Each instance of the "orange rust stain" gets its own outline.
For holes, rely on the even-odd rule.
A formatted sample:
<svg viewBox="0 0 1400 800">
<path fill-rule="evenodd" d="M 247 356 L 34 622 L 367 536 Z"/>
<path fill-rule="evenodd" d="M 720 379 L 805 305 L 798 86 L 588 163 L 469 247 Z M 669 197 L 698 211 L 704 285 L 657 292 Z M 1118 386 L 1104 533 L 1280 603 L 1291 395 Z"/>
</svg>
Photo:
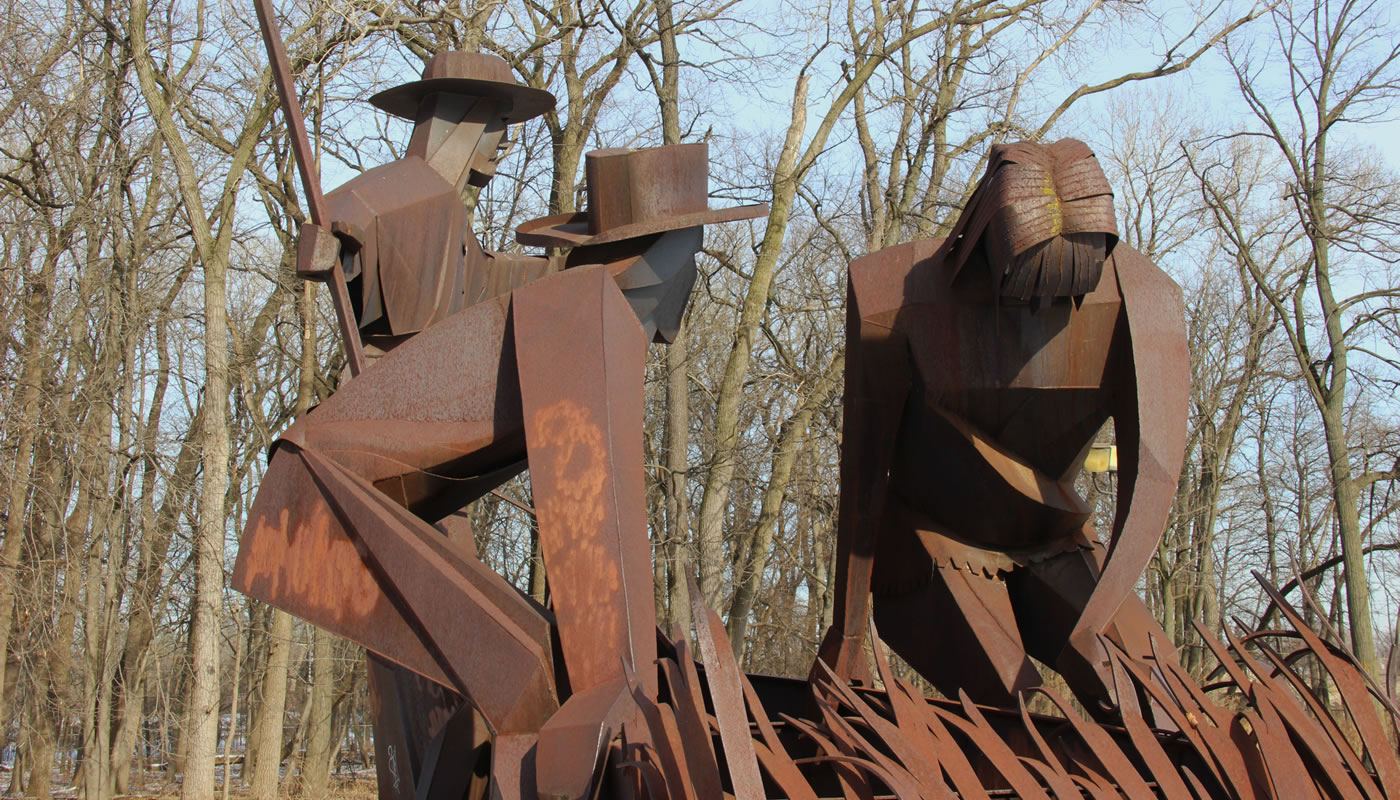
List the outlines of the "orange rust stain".
<svg viewBox="0 0 1400 800">
<path fill-rule="evenodd" d="M 609 529 L 608 489 L 611 479 L 605 433 L 587 408 L 566 397 L 533 414 L 530 468 L 550 579 L 556 587 L 555 604 L 561 626 L 566 629 L 563 642 L 575 688 L 590 686 L 618 671 L 618 647 L 625 647 L 623 584 L 615 532 Z M 584 637 L 570 636 L 568 629 L 584 633 Z"/>
<path fill-rule="evenodd" d="M 603 433 L 586 408 L 566 398 L 535 412 L 533 428 L 536 434 L 531 451 L 531 472 L 551 487 L 547 497 L 536 499 L 540 509 L 570 523 L 569 527 L 584 530 L 595 530 L 603 523 L 605 515 L 604 492 L 609 480 L 606 448 Z"/>
<path fill-rule="evenodd" d="M 283 505 L 275 516 L 263 515 L 254 522 L 244 546 L 251 548 L 247 556 L 247 577 L 250 587 L 258 587 L 260 598 L 282 605 L 313 622 L 346 622 L 366 619 L 383 596 L 372 574 L 328 507 L 322 501 L 303 498 L 289 507 Z"/>
</svg>

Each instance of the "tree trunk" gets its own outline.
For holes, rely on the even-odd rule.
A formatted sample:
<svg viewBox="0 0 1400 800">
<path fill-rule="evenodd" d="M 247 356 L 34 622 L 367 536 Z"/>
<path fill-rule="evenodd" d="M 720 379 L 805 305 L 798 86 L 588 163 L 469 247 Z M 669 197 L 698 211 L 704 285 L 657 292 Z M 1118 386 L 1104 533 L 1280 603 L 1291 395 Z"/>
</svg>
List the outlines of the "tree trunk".
<svg viewBox="0 0 1400 800">
<path fill-rule="evenodd" d="M 1343 557 L 1347 607 L 1354 651 L 1363 668 L 1374 676 L 1381 675 L 1375 644 L 1355 474 L 1351 462 L 1345 421 L 1350 352 L 1375 332 L 1376 304 L 1393 304 L 1400 293 L 1393 288 L 1359 293 L 1340 301 L 1333 287 L 1332 243 L 1346 259 L 1364 262 L 1379 241 L 1391 235 L 1388 225 L 1377 230 L 1366 216 L 1335 207 L 1348 201 L 1328 196 L 1353 186 L 1346 168 L 1328 162 L 1328 134 L 1347 124 L 1374 119 L 1362 109 L 1394 103 L 1396 66 L 1400 64 L 1400 50 L 1382 51 L 1378 61 L 1367 45 L 1385 30 L 1370 15 L 1369 6 L 1313 4 L 1270 7 L 1278 42 L 1292 75 L 1309 75 L 1306 85 L 1294 85 L 1295 95 L 1277 104 L 1254 83 L 1259 72 L 1245 51 L 1227 54 L 1241 94 L 1260 125 L 1256 135 L 1266 139 L 1284 163 L 1285 201 L 1312 251 L 1303 275 L 1290 274 L 1287 285 L 1278 286 L 1273 264 L 1256 258 L 1255 243 L 1240 235 L 1239 214 L 1225 203 L 1220 189 L 1202 176 L 1205 192 L 1219 227 L 1230 237 L 1251 277 L 1273 306 L 1322 423 L 1329 462 L 1328 473 Z M 1319 311 L 1324 333 L 1315 352 L 1309 339 Z M 1315 306 L 1305 296 L 1310 276 Z"/>
<path fill-rule="evenodd" d="M 131 49 L 141 91 L 177 174 L 180 194 L 203 270 L 205 401 L 201 437 L 203 478 L 199 503 L 199 522 L 194 544 L 196 577 L 191 624 L 190 647 L 192 671 L 186 722 L 180 741 L 187 768 L 180 796 L 186 800 L 206 800 L 214 794 L 212 762 L 217 744 L 219 700 L 219 623 L 222 607 L 225 512 L 230 444 L 226 405 L 229 393 L 228 359 L 227 260 L 232 237 L 232 199 L 252 154 L 252 149 L 271 111 L 257 108 L 247 117 L 224 182 L 220 225 L 216 235 L 206 214 L 195 164 L 177 126 L 169 99 L 164 95 L 154 73 L 155 66 L 146 34 L 148 0 L 133 0 L 129 16 Z"/>
<path fill-rule="evenodd" d="M 690 567 L 686 553 L 690 535 L 688 483 L 688 455 L 690 418 L 688 398 L 688 326 L 683 319 L 674 339 L 667 347 L 665 357 L 666 381 L 664 420 L 664 449 L 665 467 L 662 479 L 667 524 L 662 552 L 665 576 L 665 614 L 659 617 L 688 637 L 691 624 L 689 591 Z M 662 125 L 662 145 L 679 144 L 682 137 L 679 114 L 679 76 L 680 60 L 675 32 L 674 11 L 671 0 L 657 0 L 656 7 L 659 39 L 662 57 L 660 81 L 654 83 Z"/>
<path fill-rule="evenodd" d="M 141 551 L 130 598 L 126 638 L 111 688 L 116 729 L 112 737 L 111 790 L 113 794 L 128 794 L 131 767 L 143 713 L 144 686 L 149 646 L 154 633 L 154 608 L 160 591 L 170 544 L 185 495 L 193 483 L 198 462 L 194 438 L 201 426 L 202 406 L 196 409 L 190 427 L 190 433 L 182 444 L 173 470 L 166 484 L 166 496 L 158 515 L 155 506 L 158 476 L 157 449 L 162 406 L 170 374 L 170 357 L 168 345 L 168 314 L 162 314 L 155 327 L 158 364 L 154 389 L 142 436 L 141 455 L 142 460 L 140 525 Z"/>
<path fill-rule="evenodd" d="M 189 643 L 192 677 L 181 743 L 186 769 L 180 797 L 186 800 L 207 800 L 214 795 L 214 750 L 218 743 L 218 624 L 223 606 L 224 576 L 224 494 L 228 489 L 228 332 L 227 245 L 215 239 L 204 206 L 195 166 L 154 73 L 154 64 L 146 37 L 147 0 L 133 0 L 130 18 L 133 57 L 140 86 L 179 179 L 179 187 L 204 274 L 204 417 L 201 432 L 203 481 L 199 499 L 199 524 L 195 536 L 195 585 Z M 243 171 L 236 157 L 231 179 Z M 224 213 L 225 223 L 232 217 L 232 209 Z M 220 234 L 231 229 L 225 224 Z"/>
<path fill-rule="evenodd" d="M 308 800 L 320 800 L 326 796 L 329 788 L 329 772 L 332 741 L 331 721 L 335 687 L 332 634 L 317 628 L 313 635 L 313 673 L 305 754 L 301 765 L 300 796 Z"/>
<path fill-rule="evenodd" d="M 4 746 L 4 734 L 8 729 L 9 716 L 6 704 L 7 671 L 10 633 L 14 623 L 15 586 L 26 522 L 29 517 L 26 509 L 34 463 L 33 454 L 36 439 L 43 430 L 38 421 L 44 363 L 44 330 L 52 300 L 59 248 L 52 238 L 39 275 L 26 285 L 23 364 L 11 411 L 16 417 L 15 424 L 18 436 L 6 507 L 4 541 L 0 545 L 0 746 Z"/>
<path fill-rule="evenodd" d="M 245 652 L 246 636 L 251 634 L 251 626 L 247 635 L 243 630 L 235 630 L 236 642 L 234 657 L 228 728 L 225 738 L 222 754 L 223 780 L 221 795 L 222 800 L 228 800 L 232 776 L 231 746 L 236 734 L 238 725 L 239 693 L 242 663 Z M 236 613 L 233 617 L 236 623 L 238 617 Z"/>
<path fill-rule="evenodd" d="M 297 774 L 300 781 L 299 774 L 304 768 L 304 753 L 308 724 L 311 718 L 311 706 L 314 694 L 308 690 L 302 702 L 298 717 L 299 721 L 292 739 L 283 749 L 283 756 L 288 759 L 287 775 Z"/>
<path fill-rule="evenodd" d="M 1323 410 L 1324 423 L 1343 558 L 1348 620 L 1351 630 L 1352 647 L 1363 667 L 1371 676 L 1379 678 L 1384 675 L 1378 659 L 1371 614 L 1368 579 L 1365 572 L 1364 545 L 1358 508 L 1358 498 L 1346 443 L 1341 407 L 1330 407 Z"/>
<path fill-rule="evenodd" d="M 266 666 L 262 679 L 263 694 L 262 703 L 256 715 L 256 727 L 250 737 L 248 751 L 256 760 L 250 765 L 245 762 L 245 769 L 252 768 L 251 800 L 275 800 L 279 784 L 283 750 L 282 745 L 293 620 L 290 615 L 279 609 L 272 609 Z M 316 357 L 317 340 L 315 322 L 315 283 L 303 282 L 297 307 L 301 324 L 301 348 L 295 416 L 299 418 L 310 409 L 315 394 L 315 384 L 318 367 Z"/>
<path fill-rule="evenodd" d="M 664 483 L 668 524 L 664 552 L 667 570 L 667 621 L 688 637 L 691 626 L 689 584 L 692 574 L 687 552 L 690 535 L 688 480 L 689 413 L 688 392 L 688 326 L 683 322 L 666 353 L 667 384 L 666 390 L 665 434 L 666 438 Z"/>
<path fill-rule="evenodd" d="M 791 119 L 773 179 L 773 194 L 770 214 L 723 376 L 715 413 L 715 449 L 699 512 L 699 567 L 702 598 L 711 608 L 719 608 L 723 585 L 725 520 L 728 512 L 729 489 L 735 469 L 739 439 L 739 414 L 744 380 L 750 359 L 753 337 L 766 306 L 793 203 L 801 176 L 798 170 L 799 149 L 806 129 L 808 78 L 805 74 L 797 81 L 792 104 Z M 819 149 L 825 144 L 823 136 L 812 145 Z"/>
<path fill-rule="evenodd" d="M 27 760 L 29 769 L 26 794 L 40 800 L 46 800 L 51 796 L 52 776 L 56 746 L 55 738 L 57 734 L 51 719 L 40 707 L 43 701 L 35 702 L 35 708 L 32 717 L 36 724 L 25 732 L 29 743 Z"/>
<path fill-rule="evenodd" d="M 261 705 L 256 715 L 256 725 L 249 743 L 249 748 L 255 755 L 255 760 L 251 766 L 252 774 L 250 793 L 251 800 L 276 800 L 282 759 L 282 741 L 293 618 L 284 611 L 273 609 L 272 623 L 268 638 L 267 666 L 262 679 L 263 692 Z"/>
<path fill-rule="evenodd" d="M 761 584 L 778 519 L 781 513 L 793 467 L 815 413 L 839 384 L 844 368 L 844 353 L 838 353 L 833 358 L 792 417 L 786 421 L 774 447 L 770 479 L 762 497 L 760 514 L 750 538 L 743 567 L 736 576 L 736 588 L 728 616 L 729 636 L 733 651 L 742 655 L 751 612 Z"/>
</svg>

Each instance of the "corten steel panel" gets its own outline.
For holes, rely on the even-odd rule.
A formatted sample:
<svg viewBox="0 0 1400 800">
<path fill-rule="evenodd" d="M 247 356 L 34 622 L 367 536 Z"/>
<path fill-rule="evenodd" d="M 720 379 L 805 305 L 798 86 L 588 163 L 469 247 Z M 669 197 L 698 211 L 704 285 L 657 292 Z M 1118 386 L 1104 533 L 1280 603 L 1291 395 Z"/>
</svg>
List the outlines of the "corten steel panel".
<svg viewBox="0 0 1400 800">
<path fill-rule="evenodd" d="M 686 228 L 765 216 L 768 206 L 754 205 L 714 209 L 707 206 L 708 170 L 707 144 L 695 143 L 643 149 L 609 149 L 592 151 L 585 156 L 589 208 L 582 212 L 555 215 L 528 221 L 515 229 L 520 244 L 545 247 L 576 247 L 606 244 Z"/>
<path fill-rule="evenodd" d="M 428 677 L 468 694 L 500 731 L 540 725 L 557 703 L 553 696 L 548 617 L 496 575 L 429 526 L 341 467 L 311 451 L 285 447 L 274 458 L 300 461 L 310 481 L 286 482 L 312 500 L 307 512 L 277 526 L 261 525 L 255 511 L 234 574 L 235 587 L 326 627 Z M 312 560 L 285 558 L 262 569 L 284 541 L 283 528 L 293 531 L 293 547 L 312 547 Z M 357 580 L 355 595 L 335 591 L 342 580 Z M 318 587 L 332 587 L 329 596 L 316 593 Z M 279 555 L 297 556 L 291 548 Z M 310 582 L 295 582 L 300 574 Z"/>
<path fill-rule="evenodd" d="M 302 451 L 322 491 L 365 547 L 387 587 L 391 587 L 419 633 L 434 650 L 455 687 L 471 698 L 495 730 L 508 732 L 537 729 L 559 705 L 554 693 L 548 617 L 498 575 L 473 558 L 453 549 L 442 534 L 342 468 L 311 451 Z"/>
<path fill-rule="evenodd" d="M 637 718 L 638 708 L 625 680 L 621 679 L 614 682 L 575 692 L 550 719 L 540 731 L 536 751 L 536 787 L 542 796 L 577 798 L 589 796 L 601 772 L 602 763 L 609 746 L 624 724 Z"/>
<path fill-rule="evenodd" d="M 536 514 L 569 681 L 576 692 L 620 680 L 620 659 L 638 673 L 644 685 L 654 692 L 655 625 L 649 542 L 646 529 L 642 452 L 642 386 L 646 343 L 634 315 L 604 267 L 596 266 L 570 270 L 519 290 L 513 296 L 514 326 Z"/>
<path fill-rule="evenodd" d="M 444 727 L 466 703 L 462 695 L 369 653 L 366 661 L 367 675 L 371 688 L 369 695 L 375 728 L 376 773 L 382 796 L 387 795 L 397 800 L 414 800 L 426 752 Z"/>
<path fill-rule="evenodd" d="M 707 208 L 708 159 L 706 143 L 691 143 L 667 147 L 632 151 L 626 149 L 594 151 L 595 158 L 587 160 L 586 167 L 590 232 L 596 234 L 649 219 L 671 218 L 704 212 Z"/>
<path fill-rule="evenodd" d="M 757 800 L 765 796 L 754 745 L 750 732 L 742 687 L 742 674 L 727 639 L 723 624 L 716 613 L 704 604 L 698 584 L 691 577 L 689 591 L 692 606 L 691 613 L 696 629 L 696 639 L 708 669 L 710 694 L 714 707 L 718 730 L 724 749 L 726 767 L 729 774 L 732 791 L 737 800 Z"/>
<path fill-rule="evenodd" d="M 277 451 L 267 469 L 244 530 L 230 585 L 235 589 L 356 642 L 445 686 L 452 683 L 384 589 L 361 552 L 362 547 L 341 524 L 321 494 L 302 459 L 292 451 Z"/>
<path fill-rule="evenodd" d="M 470 307 L 400 345 L 365 375 L 348 383 L 285 433 L 281 440 L 322 451 L 416 512 L 433 520 L 450 513 L 511 476 L 501 476 L 493 483 L 479 479 L 497 471 L 523 468 L 523 430 L 512 338 L 508 334 L 509 298 L 499 298 Z"/>
<path fill-rule="evenodd" d="M 1114 258 L 1127 328 L 1130 367 L 1118 374 L 1112 387 L 1115 394 L 1114 420 L 1120 455 L 1119 498 L 1105 565 L 1096 590 L 1084 611 L 1073 639 L 1081 641 L 1104 627 L 1133 588 L 1161 538 L 1174 496 L 1185 452 L 1187 416 L 1190 388 L 1189 356 L 1184 335 L 1184 317 L 1180 288 L 1142 255 L 1123 245 L 1115 250 Z"/>
<path fill-rule="evenodd" d="M 484 797 L 489 790 L 491 761 L 491 738 L 489 730 L 481 716 L 469 705 L 462 705 L 451 715 L 430 740 L 422 757 L 418 784 L 421 788 L 415 796 L 424 800 L 459 800 L 463 798 Z"/>
<path fill-rule="evenodd" d="M 359 280 L 360 327 L 375 322 L 382 303 L 390 334 L 401 335 L 418 331 L 463 306 L 450 296 L 463 270 L 464 242 L 469 233 L 465 209 L 456 188 L 420 157 L 408 156 L 362 173 L 327 196 L 327 207 L 344 232 L 354 234 L 358 241 L 357 259 L 362 262 L 356 275 Z"/>
<path fill-rule="evenodd" d="M 585 189 L 589 196 L 586 204 L 589 233 L 596 235 L 606 230 L 633 222 L 632 205 L 629 191 L 631 181 L 629 148 L 611 148 L 592 151 L 585 160 Z"/>
<path fill-rule="evenodd" d="M 649 544 L 646 533 L 641 460 L 642 382 L 646 341 L 636 315 L 683 309 L 703 223 L 759 215 L 760 208 L 707 209 L 703 144 L 661 154 L 632 150 L 620 165 L 678 178 L 667 188 L 647 187 L 645 174 L 627 174 L 627 214 L 612 246 L 598 255 L 618 261 L 615 271 L 598 264 L 530 283 L 543 260 L 499 259 L 483 252 L 457 218 L 461 208 L 431 165 L 411 156 L 362 176 L 338 192 L 331 230 L 358 249 L 351 273 L 367 331 L 388 353 L 288 431 L 275 448 L 270 478 L 290 477 L 262 495 L 281 515 L 261 514 L 247 535 L 235 582 L 373 648 L 380 656 L 463 692 L 497 730 L 495 777 L 519 789 L 537 780 L 545 791 L 570 796 L 585 792 L 616 731 L 637 719 L 632 693 L 651 699 L 657 690 Z M 447 515 L 521 470 L 528 447 L 543 547 L 557 618 L 545 613 L 475 561 L 468 532 L 426 523 Z M 413 676 L 393 664 L 375 665 L 375 693 L 386 745 L 401 749 L 408 773 L 389 771 L 386 795 L 436 796 L 471 778 L 460 763 L 444 771 L 444 754 L 472 729 L 464 707 L 442 728 L 428 708 L 414 708 Z M 357 580 L 367 611 L 349 620 L 302 577 L 332 567 L 341 580 Z M 574 694 L 558 715 L 550 626 L 557 623 L 563 659 L 558 686 Z M 332 552 L 341 558 L 287 564 L 296 547 Z M 524 284 L 509 296 L 453 314 L 465 301 Z M 332 243 L 317 227 L 307 242 Z M 622 289 L 650 294 L 630 304 Z M 335 587 L 323 572 L 314 582 Z"/>
<path fill-rule="evenodd" d="M 370 98 L 371 103 L 390 114 L 409 119 L 417 119 L 424 100 L 438 93 L 449 93 L 489 99 L 499 104 L 499 112 L 507 123 L 520 122 L 547 112 L 555 107 L 555 98 L 548 91 L 519 84 L 507 61 L 491 54 L 456 51 L 446 51 L 435 54 L 425 65 L 420 79 L 382 91 Z"/>
</svg>

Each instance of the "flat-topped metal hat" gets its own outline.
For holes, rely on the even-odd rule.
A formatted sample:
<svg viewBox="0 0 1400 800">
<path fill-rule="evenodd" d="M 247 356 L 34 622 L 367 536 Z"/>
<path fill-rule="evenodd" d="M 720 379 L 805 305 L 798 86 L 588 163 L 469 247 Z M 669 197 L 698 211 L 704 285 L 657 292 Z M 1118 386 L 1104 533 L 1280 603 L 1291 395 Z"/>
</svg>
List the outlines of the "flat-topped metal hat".
<svg viewBox="0 0 1400 800">
<path fill-rule="evenodd" d="M 708 145 L 702 142 L 641 149 L 602 149 L 585 154 L 586 211 L 549 216 L 529 221 L 516 228 L 516 239 L 523 245 L 545 247 L 574 247 L 603 244 L 680 229 L 760 217 L 769 213 L 768 206 L 760 204 L 718 209 L 708 207 Z"/>
<path fill-rule="evenodd" d="M 517 123 L 537 116 L 554 108 L 557 100 L 550 92 L 522 85 L 516 79 L 508 63 L 493 54 L 448 51 L 434 55 L 423 69 L 422 79 L 383 91 L 370 98 L 371 104 L 393 115 L 412 120 L 416 119 L 421 102 L 428 95 L 444 92 L 496 100 L 502 103 L 502 115 L 508 123 Z"/>
</svg>

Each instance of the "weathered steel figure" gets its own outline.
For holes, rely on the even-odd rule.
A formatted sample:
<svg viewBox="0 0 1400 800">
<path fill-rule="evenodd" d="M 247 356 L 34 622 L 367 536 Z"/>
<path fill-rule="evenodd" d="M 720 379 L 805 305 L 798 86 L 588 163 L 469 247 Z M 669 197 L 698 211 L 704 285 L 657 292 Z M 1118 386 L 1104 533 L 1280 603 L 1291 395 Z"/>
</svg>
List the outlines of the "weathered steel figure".
<svg viewBox="0 0 1400 800">
<path fill-rule="evenodd" d="M 381 356 L 428 325 L 489 297 L 496 297 L 545 274 L 547 259 L 485 251 L 478 242 L 461 195 L 467 185 L 483 187 L 494 174 L 506 128 L 552 109 L 556 101 L 549 92 L 519 85 L 505 61 L 487 54 L 448 52 L 433 57 L 423 70 L 422 79 L 378 93 L 370 102 L 388 113 L 415 121 L 405 156 L 365 172 L 325 196 L 325 220 L 302 225 L 297 272 L 318 280 L 342 264 L 359 340 L 370 358 Z M 459 695 L 369 651 L 368 670 L 381 787 L 411 794 L 436 737 L 451 735 L 453 746 L 480 745 L 481 733 L 466 711 L 449 732 L 446 727 L 466 705 Z M 464 515 L 450 515 L 436 526 L 475 556 L 470 527 Z"/>
<path fill-rule="evenodd" d="M 515 85 L 504 62 L 489 56 L 448 53 L 432 60 L 421 81 L 376 96 L 378 106 L 418 120 L 407 157 L 363 175 L 327 197 L 328 220 L 304 229 L 298 269 L 314 277 L 344 264 L 360 333 L 385 354 L 278 439 L 245 532 L 233 581 L 240 589 L 364 645 L 373 653 L 470 700 L 466 708 L 392 667 L 375 672 L 381 715 L 401 720 L 378 730 L 382 795 L 411 798 L 416 790 L 458 796 L 489 767 L 503 796 L 585 796 L 614 732 L 637 713 L 629 678 L 655 696 L 656 634 L 643 492 L 642 382 L 646 341 L 675 332 L 688 299 L 704 224 L 761 216 L 763 206 L 716 210 L 707 208 L 707 149 L 702 143 L 649 150 L 598 151 L 587 155 L 588 212 L 523 225 L 521 240 L 573 248 L 560 273 L 536 280 L 547 262 L 484 253 L 469 228 L 458 194 L 465 183 L 489 178 L 504 125 L 551 107 L 547 94 Z M 544 609 L 477 561 L 468 536 L 445 537 L 432 525 L 529 467 L 552 605 Z M 473 725 L 473 707 L 490 727 L 490 737 Z"/>
<path fill-rule="evenodd" d="M 1101 711 L 1116 702 L 1101 633 L 1138 658 L 1150 656 L 1148 632 L 1157 627 L 1132 589 L 1163 533 L 1184 452 L 1189 376 L 1179 287 L 1143 256 L 1117 241 L 1110 188 L 1092 153 L 1080 141 L 1064 140 L 1048 146 L 1022 143 L 994 147 L 986 172 L 949 238 L 893 246 L 856 261 L 850 267 L 836 615 L 820 655 L 843 678 L 860 674 L 869 594 L 883 639 L 950 697 L 961 687 L 979 702 L 1002 705 L 1040 681 L 1028 655 L 1058 669 L 1089 708 Z M 1073 488 L 1089 446 L 1107 418 L 1113 417 L 1120 455 L 1118 505 L 1106 551 L 1094 539 L 1088 506 Z"/>
<path fill-rule="evenodd" d="M 318 273 L 338 246 L 361 336 L 366 345 L 383 351 L 457 311 L 542 276 L 548 267 L 547 259 L 485 252 L 474 235 L 461 194 L 466 186 L 484 187 L 493 175 L 506 127 L 553 109 L 556 100 L 549 92 L 517 84 L 507 62 L 489 54 L 446 52 L 432 58 L 423 71 L 423 79 L 381 92 L 370 99 L 378 108 L 416 123 L 404 157 L 363 173 L 326 196 L 329 224 L 302 231 L 304 246 L 300 268 L 304 275 Z"/>
<path fill-rule="evenodd" d="M 1339 690 L 1363 747 L 1359 749 L 1295 670 L 1267 643 L 1277 629 L 1231 638 L 1228 649 L 1200 631 L 1225 670 L 1212 683 L 1233 693 L 1226 706 L 1213 702 L 1171 658 L 1141 663 L 1170 649 L 1130 590 L 1160 533 L 1182 456 L 1187 379 L 1178 289 L 1152 265 L 1115 240 L 1109 189 L 1087 148 L 1078 142 L 994 148 L 987 173 L 949 240 L 892 247 L 852 264 L 838 614 L 821 654 L 840 674 L 818 667 L 811 682 L 743 676 L 716 614 L 691 594 L 703 675 L 684 638 L 656 632 L 641 480 L 642 370 L 646 341 L 671 337 L 688 302 L 703 225 L 764 214 L 763 207 L 709 210 L 703 144 L 587 155 L 588 212 L 532 221 L 516 230 L 521 243 L 570 249 L 562 273 L 545 276 L 546 260 L 488 253 L 478 245 L 458 196 L 465 184 L 490 178 L 504 126 L 550 107 L 549 95 L 517 85 L 501 60 L 458 52 L 433 59 L 421 80 L 376 97 L 382 108 L 417 121 L 408 154 L 323 198 L 308 168 L 310 151 L 267 0 L 256 0 L 306 186 L 309 217 L 299 244 L 298 271 L 331 284 L 354 378 L 277 441 L 235 565 L 234 585 L 369 648 L 381 798 L 675 797 L 950 797 L 1010 791 L 1021 797 L 1128 794 L 1176 796 L 1293 796 L 1316 784 L 1341 797 L 1380 797 L 1400 780 L 1400 765 L 1361 675 L 1266 584 L 1297 636 Z M 479 562 L 456 510 L 528 466 L 553 603 L 543 608 Z M 1111 415 L 1124 451 L 1118 511 L 1107 554 L 1092 541 L 1087 509 L 1071 486 L 1091 437 Z M 922 699 L 873 647 L 885 691 L 852 690 L 870 588 L 886 639 L 949 695 L 963 688 L 1001 709 Z M 1008 705 L 1011 694 L 1036 682 L 1026 654 L 1055 664 L 1093 711 L 1122 700 L 1112 727 L 1088 724 L 1052 694 L 1066 717 L 1041 717 Z M 1176 733 L 1151 732 L 1134 693 Z"/>
<path fill-rule="evenodd" d="M 1343 796 L 1381 797 L 1400 769 L 1361 674 L 1333 652 L 1275 592 L 1274 599 L 1341 694 L 1364 749 L 1356 749 L 1295 671 L 1255 633 L 1244 637 L 1278 669 L 1264 669 L 1235 637 L 1227 650 L 1202 629 L 1234 692 L 1228 708 L 1211 701 L 1170 657 L 1143 669 L 1150 622 L 1130 587 L 1158 536 L 1180 458 L 1186 379 L 1175 285 L 1115 240 L 1107 187 L 1086 148 L 1076 142 L 1002 147 L 950 240 L 891 248 L 853 265 L 841 537 L 840 614 L 822 653 L 844 676 L 856 670 L 868 588 L 889 640 L 950 694 L 964 687 L 994 702 L 1034 682 L 1025 653 L 1054 661 L 1095 711 L 1113 700 L 1101 658 L 1111 658 L 1113 687 L 1149 702 L 1178 733 L 1154 736 L 1137 705 L 1122 701 L 1112 729 L 1085 723 L 1054 696 L 1087 748 L 1046 746 L 1064 735 L 1067 719 L 920 698 L 874 647 L 886 691 L 857 690 L 822 668 L 810 683 L 741 675 L 717 616 L 691 595 L 704 675 L 697 670 L 684 637 L 655 636 L 641 488 L 641 372 L 646 339 L 668 340 L 685 310 L 704 224 L 761 215 L 763 208 L 708 209 L 704 145 L 591 153 L 587 159 L 588 212 L 529 222 L 516 231 L 521 242 L 571 249 L 562 274 L 542 277 L 547 261 L 483 252 L 457 198 L 464 184 L 489 178 L 504 125 L 550 107 L 552 97 L 517 85 L 500 60 L 452 53 L 430 62 L 423 80 L 378 96 L 377 103 L 417 122 L 409 154 L 323 198 L 308 165 L 311 153 L 267 0 L 256 2 L 301 168 L 310 218 L 299 243 L 299 272 L 330 283 L 354 379 L 277 442 L 235 566 L 234 585 L 369 647 L 381 798 L 759 796 L 944 797 L 1006 790 L 1027 797 L 1115 794 L 1182 796 L 1292 796 L 1315 782 Z M 529 464 L 553 605 L 544 609 L 480 564 L 456 509 Z M 1089 437 L 1110 414 L 1127 453 L 1107 566 L 1085 527 L 1087 512 L 1070 484 Z M 1279 678 L 1302 690 L 1311 712 L 1287 694 Z M 367 370 L 360 336 L 379 360 Z M 1122 644 L 1096 649 L 1098 631 Z"/>
</svg>

